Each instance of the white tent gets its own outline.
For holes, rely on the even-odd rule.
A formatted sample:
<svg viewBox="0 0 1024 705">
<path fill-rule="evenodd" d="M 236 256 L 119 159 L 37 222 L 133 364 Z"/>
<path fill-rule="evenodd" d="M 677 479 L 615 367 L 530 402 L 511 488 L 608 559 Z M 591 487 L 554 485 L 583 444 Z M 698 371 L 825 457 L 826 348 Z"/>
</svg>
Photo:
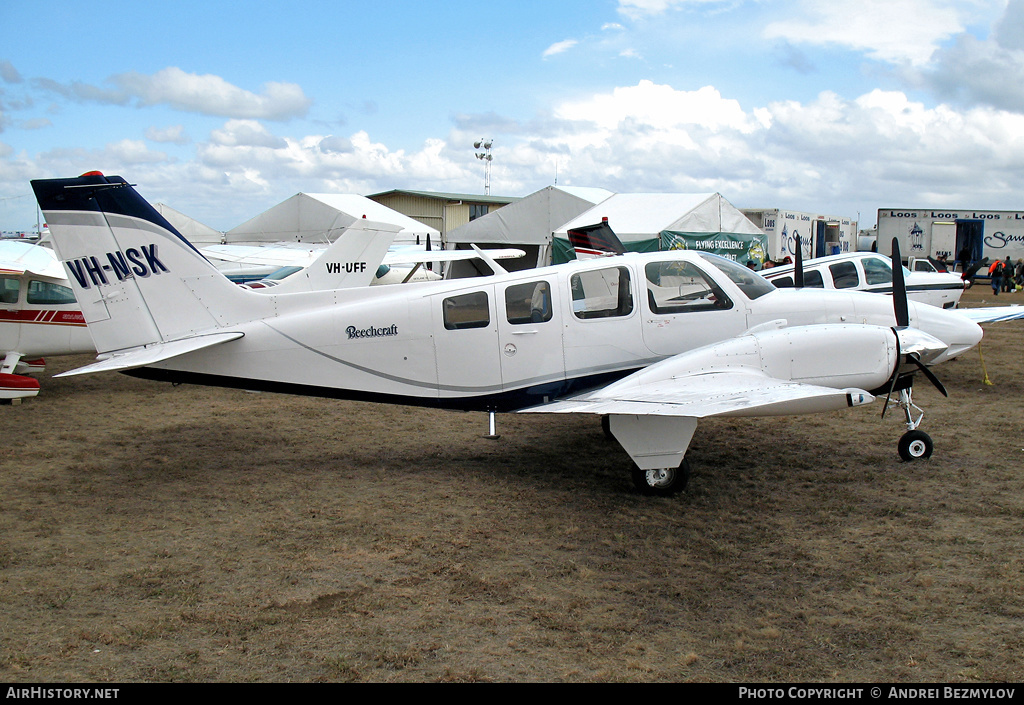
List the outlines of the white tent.
<svg viewBox="0 0 1024 705">
<path fill-rule="evenodd" d="M 574 217 L 611 197 L 614 193 L 600 188 L 549 186 L 451 231 L 446 236 L 448 249 L 456 249 L 474 244 L 486 246 L 516 247 L 527 251 L 527 257 L 521 260 L 521 266 L 528 267 L 542 266 L 550 261 L 550 249 L 553 231 Z"/>
<path fill-rule="evenodd" d="M 433 245 L 440 247 L 440 233 L 435 229 L 363 196 L 351 194 L 311 194 L 299 193 L 227 232 L 225 236 L 225 243 L 263 243 L 296 242 L 324 244 L 332 241 L 358 218 L 397 225 L 402 229 L 395 238 L 394 245 L 423 244 L 429 236 Z"/>
<path fill-rule="evenodd" d="M 153 206 L 176 230 L 192 244 L 198 246 L 221 243 L 223 239 L 222 233 L 190 217 L 163 203 L 158 203 Z"/>
<path fill-rule="evenodd" d="M 568 230 L 598 223 L 607 217 L 611 228 L 628 249 L 649 250 L 661 249 L 662 233 L 757 235 L 764 236 L 763 232 L 740 211 L 718 193 L 681 194 L 663 193 L 640 193 L 636 194 L 616 194 L 560 226 L 554 232 L 556 251 L 568 246 Z"/>
</svg>

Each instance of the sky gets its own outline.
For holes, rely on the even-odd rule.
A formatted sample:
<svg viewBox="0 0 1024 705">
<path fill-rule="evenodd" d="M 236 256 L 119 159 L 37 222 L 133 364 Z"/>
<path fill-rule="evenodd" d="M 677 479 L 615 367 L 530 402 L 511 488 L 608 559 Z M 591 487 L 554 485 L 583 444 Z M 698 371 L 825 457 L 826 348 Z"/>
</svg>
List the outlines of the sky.
<svg viewBox="0 0 1024 705">
<path fill-rule="evenodd" d="M 0 3 L 0 229 L 34 228 L 37 216 L 30 179 L 74 176 L 92 170 L 125 177 L 150 202 L 162 202 L 219 230 L 228 230 L 299 192 L 372 194 L 397 189 L 483 194 L 485 167 L 472 143 L 492 139 L 491 195 L 524 196 L 553 184 L 604 188 L 616 192 L 720 193 L 739 208 L 778 208 L 853 218 L 871 229 L 880 207 L 1024 210 L 1024 0 L 519 0 L 505 4 L 465 0 L 400 0 L 264 3 L 205 0 L 90 3 L 43 0 Z"/>
</svg>

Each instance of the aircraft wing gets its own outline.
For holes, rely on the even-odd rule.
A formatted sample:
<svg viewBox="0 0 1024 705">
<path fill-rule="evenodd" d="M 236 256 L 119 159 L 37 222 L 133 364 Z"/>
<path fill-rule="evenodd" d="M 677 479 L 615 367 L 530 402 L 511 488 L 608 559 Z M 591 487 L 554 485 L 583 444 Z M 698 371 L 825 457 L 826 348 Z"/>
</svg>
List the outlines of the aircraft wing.
<svg viewBox="0 0 1024 705">
<path fill-rule="evenodd" d="M 959 308 L 955 311 L 968 318 L 976 323 L 987 323 L 1014 320 L 1024 318 L 1024 306 L 1018 305 L 1010 305 L 1012 306 L 998 307 Z"/>
<path fill-rule="evenodd" d="M 738 417 L 792 415 L 832 411 L 873 402 L 874 396 L 866 390 L 880 388 L 890 378 L 899 361 L 897 339 L 892 329 L 861 325 L 817 325 L 753 332 L 661 360 L 599 390 L 523 410 L 534 413 L 583 413 L 607 416 L 610 430 L 641 470 L 676 468 L 683 459 L 699 419 L 714 416 Z"/>
<path fill-rule="evenodd" d="M 222 332 L 195 336 L 179 340 L 159 343 L 121 353 L 114 353 L 109 357 L 98 362 L 57 375 L 55 377 L 61 377 L 108 371 L 120 371 L 149 365 L 243 337 L 243 332 Z"/>
<path fill-rule="evenodd" d="M 13 241 L 0 241 L 0 272 L 7 274 L 21 275 L 27 272 L 56 279 L 62 279 L 67 278 L 64 269 L 53 250 L 39 245 Z"/>
<path fill-rule="evenodd" d="M 534 413 L 579 413 L 702 418 L 713 416 L 754 416 L 803 414 L 830 411 L 870 402 L 875 398 L 863 389 L 850 388 L 840 389 L 771 378 L 766 373 L 750 370 L 725 370 L 690 375 L 642 384 L 631 384 L 628 378 L 607 388 L 561 401 L 523 410 Z"/>
</svg>

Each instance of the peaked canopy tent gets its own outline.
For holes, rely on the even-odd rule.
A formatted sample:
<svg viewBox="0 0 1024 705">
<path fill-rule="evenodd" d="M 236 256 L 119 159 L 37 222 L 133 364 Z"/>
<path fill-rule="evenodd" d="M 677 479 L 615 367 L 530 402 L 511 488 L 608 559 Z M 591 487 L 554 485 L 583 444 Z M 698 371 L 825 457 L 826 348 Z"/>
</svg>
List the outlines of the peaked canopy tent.
<svg viewBox="0 0 1024 705">
<path fill-rule="evenodd" d="M 448 249 L 465 249 L 474 244 L 484 247 L 513 247 L 526 250 L 527 256 L 519 260 L 508 260 L 509 269 L 531 268 L 548 264 L 551 258 L 552 233 L 562 224 L 611 197 L 613 193 L 602 188 L 548 186 L 515 202 L 487 214 L 449 232 L 446 239 Z M 461 276 L 458 266 L 453 266 L 451 276 Z"/>
<path fill-rule="evenodd" d="M 193 218 L 163 203 L 156 203 L 153 207 L 191 243 L 198 246 L 223 243 L 223 234 Z"/>
<path fill-rule="evenodd" d="M 326 244 L 334 241 L 343 230 L 360 218 L 396 225 L 401 228 L 394 241 L 395 245 L 425 244 L 429 236 L 432 246 L 441 247 L 439 231 L 363 196 L 351 194 L 311 194 L 299 193 L 227 232 L 224 240 L 227 244 L 298 242 L 313 244 Z"/>
<path fill-rule="evenodd" d="M 694 249 L 723 255 L 744 264 L 752 258 L 760 263 L 764 259 L 767 243 L 767 235 L 719 193 L 683 194 L 642 193 L 638 194 L 616 194 L 559 227 L 554 233 L 552 263 L 560 263 L 576 258 L 567 235 L 569 230 L 595 224 L 607 217 L 610 226 L 628 251 L 645 252 L 673 249 Z"/>
</svg>

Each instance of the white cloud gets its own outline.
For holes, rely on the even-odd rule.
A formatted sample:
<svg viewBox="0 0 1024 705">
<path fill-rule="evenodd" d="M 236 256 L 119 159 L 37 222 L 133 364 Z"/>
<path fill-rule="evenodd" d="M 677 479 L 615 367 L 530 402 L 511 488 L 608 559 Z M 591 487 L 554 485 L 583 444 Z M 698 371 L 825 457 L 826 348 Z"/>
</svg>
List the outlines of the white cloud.
<svg viewBox="0 0 1024 705">
<path fill-rule="evenodd" d="M 731 4 L 734 0 L 619 0 L 618 12 L 631 19 L 638 19 L 662 14 L 673 8 L 689 5 Z"/>
<path fill-rule="evenodd" d="M 150 127 L 145 130 L 146 138 L 152 141 L 162 143 L 169 143 L 179 145 L 187 144 L 191 142 L 182 125 L 177 125 L 165 128 Z"/>
<path fill-rule="evenodd" d="M 297 84 L 274 82 L 264 84 L 261 93 L 254 93 L 230 84 L 219 76 L 190 74 L 176 67 L 169 67 L 151 75 L 131 72 L 116 75 L 107 80 L 111 87 L 102 87 L 76 81 L 69 84 L 62 84 L 47 78 L 34 79 L 33 84 L 38 88 L 78 102 L 91 102 L 114 105 L 127 105 L 133 102 L 142 107 L 165 105 L 181 111 L 221 117 L 285 120 L 306 115 L 312 102 Z"/>
<path fill-rule="evenodd" d="M 924 65 L 941 44 L 965 29 L 958 10 L 943 1 L 925 0 L 832 0 L 826 3 L 803 0 L 800 12 L 793 18 L 771 22 L 765 28 L 763 34 L 768 39 L 782 39 L 792 44 L 804 43 L 819 46 L 839 46 L 861 51 L 878 60 L 899 64 Z"/>
<path fill-rule="evenodd" d="M 578 40 L 572 39 L 567 39 L 550 45 L 542 54 L 543 58 L 545 58 L 566 52 L 578 44 Z"/>
<path fill-rule="evenodd" d="M 112 82 L 143 106 L 165 104 L 180 110 L 227 117 L 284 120 L 305 115 L 311 103 L 297 84 L 274 82 L 264 84 L 262 93 L 256 94 L 233 85 L 218 76 L 189 74 L 176 67 L 169 67 L 150 76 L 133 72 L 113 76 Z"/>
</svg>

